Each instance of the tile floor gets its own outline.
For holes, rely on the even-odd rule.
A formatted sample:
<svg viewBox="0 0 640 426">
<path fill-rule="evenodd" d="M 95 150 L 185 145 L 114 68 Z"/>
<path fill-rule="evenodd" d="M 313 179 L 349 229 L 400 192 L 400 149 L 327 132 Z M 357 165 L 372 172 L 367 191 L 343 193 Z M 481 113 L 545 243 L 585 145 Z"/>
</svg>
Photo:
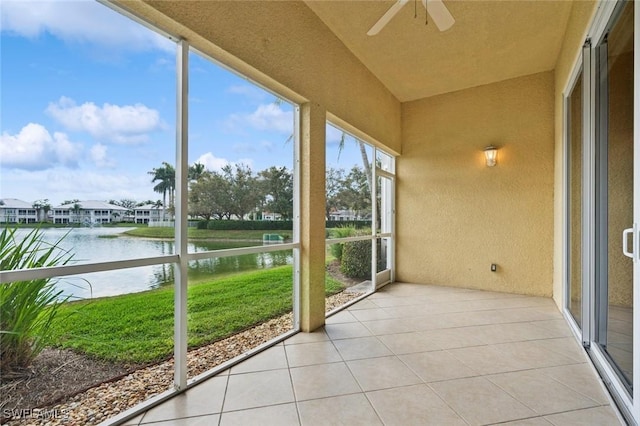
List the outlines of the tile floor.
<svg viewBox="0 0 640 426">
<path fill-rule="evenodd" d="M 586 358 L 551 299 L 433 286 L 395 283 L 329 318 L 324 329 L 310 334 L 300 333 L 148 411 L 124 424 L 185 425 L 463 425 L 505 424 L 530 425 L 615 425 L 620 423 Z"/>
</svg>

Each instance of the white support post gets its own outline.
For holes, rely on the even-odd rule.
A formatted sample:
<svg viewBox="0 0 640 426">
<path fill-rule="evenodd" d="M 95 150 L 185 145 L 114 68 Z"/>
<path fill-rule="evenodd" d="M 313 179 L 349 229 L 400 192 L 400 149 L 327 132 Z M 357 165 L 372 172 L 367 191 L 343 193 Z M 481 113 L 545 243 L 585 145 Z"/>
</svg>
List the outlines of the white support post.
<svg viewBox="0 0 640 426">
<path fill-rule="evenodd" d="M 371 225 L 372 231 L 372 235 L 371 264 L 371 279 L 372 287 L 371 291 L 376 291 L 377 287 L 377 223 L 378 217 L 377 210 L 377 180 L 376 165 L 377 149 L 373 147 L 371 174 L 370 178 L 371 184 L 371 188 L 372 216 L 372 221 Z"/>
<path fill-rule="evenodd" d="M 179 257 L 176 267 L 174 291 L 174 386 L 177 391 L 185 390 L 187 385 L 187 286 L 188 282 L 187 273 L 188 269 L 187 250 L 188 183 L 187 179 L 188 165 L 188 64 L 189 46 L 185 40 L 180 40 L 177 45 L 177 96 L 176 139 L 176 169 L 175 232 L 175 250 Z"/>
<path fill-rule="evenodd" d="M 294 109 L 294 137 L 293 141 L 294 145 L 293 174 L 293 243 L 298 245 L 293 251 L 293 327 L 296 331 L 300 330 L 300 310 L 301 300 L 300 281 L 301 258 L 300 239 L 301 235 L 300 224 L 301 219 L 300 206 L 301 191 L 300 176 L 301 169 L 300 146 L 301 135 L 300 118 L 300 108 L 297 104 Z"/>
</svg>

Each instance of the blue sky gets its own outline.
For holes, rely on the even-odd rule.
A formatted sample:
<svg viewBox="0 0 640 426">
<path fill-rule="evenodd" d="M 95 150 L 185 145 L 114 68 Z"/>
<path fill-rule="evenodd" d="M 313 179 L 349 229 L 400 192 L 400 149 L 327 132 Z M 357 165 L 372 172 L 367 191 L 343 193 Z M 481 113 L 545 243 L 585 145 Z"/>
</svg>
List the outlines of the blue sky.
<svg viewBox="0 0 640 426">
<path fill-rule="evenodd" d="M 16 198 L 29 202 L 46 198 L 55 206 L 67 199 L 102 200 L 130 198 L 138 201 L 160 199 L 161 195 L 153 192 L 148 171 L 165 161 L 175 164 L 175 43 L 101 4 L 88 0 L 62 1 L 0 1 L 1 13 L 0 53 L 1 61 L 0 92 L 0 198 Z M 256 171 L 272 166 L 292 167 L 293 147 L 287 141 L 293 130 L 293 114 L 291 105 L 274 103 L 276 97 L 238 76 L 191 52 L 190 58 L 189 127 L 189 163 L 200 161 L 210 170 L 217 170 L 226 164 L 246 163 Z M 341 132 L 328 129 L 327 161 L 329 165 L 349 168 L 360 161 L 354 144 L 348 144 L 338 163 L 337 142 Z"/>
</svg>

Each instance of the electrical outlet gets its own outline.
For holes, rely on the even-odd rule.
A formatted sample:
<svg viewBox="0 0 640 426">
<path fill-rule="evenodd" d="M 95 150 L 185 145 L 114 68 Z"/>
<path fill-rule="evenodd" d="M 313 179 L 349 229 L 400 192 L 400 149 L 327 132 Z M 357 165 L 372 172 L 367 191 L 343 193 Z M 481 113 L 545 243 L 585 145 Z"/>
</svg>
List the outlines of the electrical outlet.
<svg viewBox="0 0 640 426">
<path fill-rule="evenodd" d="M 492 272 L 496 272 L 497 270 L 497 264 L 491 264 L 491 270 Z"/>
</svg>

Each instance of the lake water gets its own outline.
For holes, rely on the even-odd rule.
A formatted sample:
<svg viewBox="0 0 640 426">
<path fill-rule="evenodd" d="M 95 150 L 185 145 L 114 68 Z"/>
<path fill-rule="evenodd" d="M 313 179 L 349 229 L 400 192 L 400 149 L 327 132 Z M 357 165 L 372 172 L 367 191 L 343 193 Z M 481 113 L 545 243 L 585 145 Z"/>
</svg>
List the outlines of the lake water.
<svg viewBox="0 0 640 426">
<path fill-rule="evenodd" d="M 174 254 L 174 241 L 167 241 L 126 236 L 121 233 L 132 228 L 96 227 L 98 228 L 47 228 L 42 230 L 45 241 L 54 243 L 62 239 L 58 246 L 74 254 L 72 264 L 125 260 Z M 60 278 L 56 285 L 64 294 L 79 298 L 102 297 L 148 290 L 173 283 L 174 273 L 172 264 L 150 266 L 78 275 Z M 274 252 L 190 261 L 188 274 L 190 281 L 229 273 L 254 270 L 274 266 L 290 264 L 292 259 L 291 250 Z M 188 252 L 199 252 L 209 250 L 254 246 L 261 243 L 253 242 L 219 242 L 195 241 L 188 244 Z M 19 229 L 17 233 L 18 237 L 26 235 L 31 229 Z"/>
</svg>

